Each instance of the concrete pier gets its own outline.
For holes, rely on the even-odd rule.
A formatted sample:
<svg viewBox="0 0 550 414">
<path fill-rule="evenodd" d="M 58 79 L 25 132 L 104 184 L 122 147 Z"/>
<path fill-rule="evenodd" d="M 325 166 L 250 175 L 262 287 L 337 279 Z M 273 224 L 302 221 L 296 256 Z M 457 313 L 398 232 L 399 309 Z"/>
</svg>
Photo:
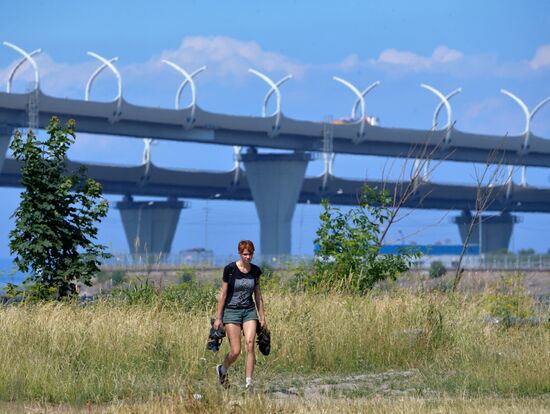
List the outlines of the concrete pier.
<svg viewBox="0 0 550 414">
<path fill-rule="evenodd" d="M 134 256 L 148 255 L 155 256 L 168 254 L 171 250 L 171 246 L 177 226 L 181 210 L 187 207 L 185 203 L 174 198 L 166 201 L 133 201 L 132 197 L 126 196 L 122 201 L 117 203 L 116 207 L 120 212 L 126 236 L 130 250 Z"/>
<path fill-rule="evenodd" d="M 473 226 L 472 232 L 470 237 L 469 244 L 479 244 L 481 253 L 492 253 L 506 249 L 508 250 L 514 224 L 519 221 L 517 216 L 512 215 L 507 212 L 497 215 L 481 215 L 481 225 L 478 224 L 480 220 L 476 220 Z M 455 217 L 454 221 L 458 226 L 462 242 L 466 239 L 473 217 L 469 210 L 463 210 L 460 216 Z"/>
<path fill-rule="evenodd" d="M 263 257 L 291 255 L 291 224 L 294 211 L 302 186 L 307 165 L 311 158 L 309 154 L 303 153 L 279 154 L 259 154 L 252 150 L 242 156 L 250 189 L 253 197 L 260 222 L 260 252 Z"/>
</svg>

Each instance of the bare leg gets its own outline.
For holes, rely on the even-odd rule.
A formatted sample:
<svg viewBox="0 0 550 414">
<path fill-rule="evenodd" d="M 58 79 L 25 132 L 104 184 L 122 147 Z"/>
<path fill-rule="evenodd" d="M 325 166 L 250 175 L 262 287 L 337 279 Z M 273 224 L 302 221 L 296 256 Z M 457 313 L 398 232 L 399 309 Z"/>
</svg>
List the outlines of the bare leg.
<svg viewBox="0 0 550 414">
<path fill-rule="evenodd" d="M 224 360 L 223 365 L 226 370 L 234 363 L 240 354 L 241 348 L 241 343 L 240 339 L 241 331 L 241 324 L 225 324 L 224 329 L 225 327 L 226 334 L 229 340 L 230 344 L 230 351 L 226 356 Z"/>
<path fill-rule="evenodd" d="M 255 358 L 255 349 L 254 338 L 255 340 L 257 321 L 252 319 L 251 321 L 247 321 L 243 324 L 243 328 L 245 339 L 245 349 L 247 354 L 246 359 L 246 370 L 245 368 L 246 377 L 252 378 L 254 372 Z"/>
</svg>

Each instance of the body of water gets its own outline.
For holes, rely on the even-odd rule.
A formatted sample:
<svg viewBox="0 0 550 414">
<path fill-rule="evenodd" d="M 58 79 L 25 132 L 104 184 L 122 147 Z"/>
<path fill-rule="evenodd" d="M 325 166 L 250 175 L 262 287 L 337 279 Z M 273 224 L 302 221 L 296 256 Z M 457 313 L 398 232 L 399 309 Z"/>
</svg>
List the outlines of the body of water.
<svg viewBox="0 0 550 414">
<path fill-rule="evenodd" d="M 16 270 L 12 259 L 8 258 L 0 258 L 0 290 L 3 290 L 3 287 L 8 283 L 21 284 L 25 278 L 23 274 L 17 271 Z"/>
</svg>

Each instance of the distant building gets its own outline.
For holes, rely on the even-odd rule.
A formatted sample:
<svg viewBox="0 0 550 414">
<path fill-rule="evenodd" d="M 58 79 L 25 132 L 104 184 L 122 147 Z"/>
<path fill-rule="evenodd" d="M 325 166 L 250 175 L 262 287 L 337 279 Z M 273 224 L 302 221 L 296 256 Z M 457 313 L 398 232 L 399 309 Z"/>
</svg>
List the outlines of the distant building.
<svg viewBox="0 0 550 414">
<path fill-rule="evenodd" d="M 396 254 L 405 249 L 414 249 L 423 255 L 413 265 L 418 268 L 429 268 L 432 262 L 437 261 L 441 261 L 446 268 L 456 268 L 464 245 L 382 245 L 380 252 L 383 254 Z M 467 246 L 462 263 L 462 267 L 476 267 L 480 265 L 480 258 L 479 245 L 472 245 Z"/>
<path fill-rule="evenodd" d="M 181 264 L 192 265 L 199 265 L 214 264 L 214 254 L 212 250 L 203 248 L 191 248 L 179 252 L 179 260 Z"/>
</svg>

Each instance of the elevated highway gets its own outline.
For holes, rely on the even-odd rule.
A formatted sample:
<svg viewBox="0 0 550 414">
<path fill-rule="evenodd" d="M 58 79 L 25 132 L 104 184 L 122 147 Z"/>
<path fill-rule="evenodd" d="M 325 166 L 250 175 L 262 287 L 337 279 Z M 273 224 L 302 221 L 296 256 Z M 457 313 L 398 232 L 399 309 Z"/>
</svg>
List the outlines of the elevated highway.
<svg viewBox="0 0 550 414">
<path fill-rule="evenodd" d="M 248 182 L 247 173 L 243 169 L 224 172 L 213 172 L 169 169 L 157 167 L 153 164 L 127 167 L 122 166 L 78 163 L 72 161 L 67 163 L 73 172 L 83 165 L 87 170 L 87 175 L 102 184 L 104 193 L 110 194 L 195 199 L 208 199 L 242 201 L 254 201 Z M 362 188 L 366 184 L 373 188 L 386 188 L 391 194 L 395 193 L 399 199 L 406 188 L 415 187 L 413 194 L 403 205 L 407 208 L 453 210 L 475 210 L 475 206 L 477 190 L 476 186 L 440 184 L 420 181 L 415 185 L 409 182 L 362 181 L 341 178 L 331 175 L 326 179 L 322 176 L 304 178 L 298 199 L 299 203 L 319 204 L 323 198 L 336 205 L 356 205 Z M 534 213 L 550 213 L 550 188 L 523 187 L 516 184 L 497 186 L 493 190 L 492 200 L 486 211 L 500 211 Z M 0 174 L 0 187 L 20 187 L 20 163 L 8 157 Z"/>
<path fill-rule="evenodd" d="M 455 128 L 449 99 L 460 92 L 460 88 L 446 95 L 428 84 L 420 85 L 441 99 L 432 119 L 432 130 L 376 127 L 366 113 L 365 95 L 381 82 L 376 81 L 361 92 L 356 86 L 336 75 L 332 78 L 357 95 L 349 121 L 314 122 L 291 119 L 282 114 L 279 87 L 293 76 L 288 75 L 276 82 L 251 67 L 249 72 L 265 81 L 270 88 L 265 96 L 262 117 L 228 115 L 209 112 L 197 106 L 194 77 L 207 68 L 202 67 L 189 74 L 176 63 L 166 60 L 161 61 L 176 70 L 185 78 L 176 93 L 175 110 L 134 105 L 123 100 L 121 74 L 113 64 L 119 57 L 107 59 L 93 52 L 87 54 L 102 62 L 86 83 L 84 100 L 56 98 L 41 92 L 38 66 L 32 56 L 41 50 L 28 52 L 9 42 L 2 43 L 23 56 L 10 73 L 6 93 L 0 93 L 0 185 L 19 186 L 19 166 L 11 160 L 5 160 L 6 149 L 14 128 L 45 128 L 53 115 L 63 120 L 76 119 L 78 132 L 145 139 L 144 165 L 135 167 L 88 165 L 89 175 L 103 184 L 105 192 L 124 195 L 124 201 L 117 203 L 131 249 L 141 241 L 149 242 L 149 252 L 168 252 L 183 203 L 177 198 L 197 198 L 254 201 L 260 221 L 261 253 L 278 255 L 290 253 L 290 230 L 296 202 L 319 203 L 323 197 L 335 204 L 356 204 L 363 182 L 338 178 L 332 172 L 333 153 L 431 160 L 446 160 L 521 166 L 521 187 L 509 182 L 504 186 L 491 188 L 493 200 L 487 210 L 504 212 L 490 223 L 483 223 L 483 238 L 480 223 L 476 224 L 480 242 L 486 247 L 484 237 L 502 244 L 491 248 L 507 247 L 516 217 L 509 212 L 548 212 L 549 190 L 531 188 L 526 185 L 526 167 L 550 167 L 550 141 L 530 132 L 531 119 L 550 99 L 546 98 L 530 111 L 522 100 L 504 88 L 500 91 L 518 103 L 524 113 L 526 125 L 522 135 L 498 136 L 463 132 Z M 201 172 L 158 168 L 150 162 L 150 146 L 152 139 L 234 146 L 238 161 L 234 170 L 226 173 Z M 462 236 L 472 221 L 470 210 L 475 209 L 476 187 L 438 184 L 419 180 L 412 183 L 368 182 L 369 186 L 387 189 L 401 197 L 404 189 L 414 187 L 413 193 L 404 207 L 436 209 L 461 209 L 463 214 L 456 220 Z M 118 93 L 113 103 L 88 101 L 91 85 L 98 74 L 108 67 L 117 79 Z M 34 67 L 34 91 L 22 94 L 10 93 L 14 73 L 27 61 Z M 312 152 L 323 152 L 326 170 L 321 177 L 304 177 Z M 187 84 L 191 89 L 191 105 L 179 110 L 180 95 Z M 132 195 L 168 197 L 167 202 L 134 202 Z M 258 154 L 257 147 L 292 151 L 288 154 Z M 444 107 L 447 113 L 447 122 L 442 129 L 437 129 L 438 112 Z M 276 111 L 267 117 L 267 103 L 271 96 L 276 96 Z M 245 156 L 239 155 L 243 147 L 250 148 Z M 240 169 L 243 162 L 246 172 Z"/>
<path fill-rule="evenodd" d="M 147 107 L 130 104 L 123 99 L 113 102 L 97 102 L 50 97 L 39 90 L 25 94 L 7 93 L 0 92 L 0 126 L 7 130 L 27 127 L 29 123 L 29 102 L 33 101 L 39 108 L 37 128 L 45 128 L 51 117 L 55 115 L 64 120 L 71 118 L 77 121 L 77 130 L 81 132 L 138 138 L 149 138 L 185 142 L 197 142 L 209 144 L 256 147 L 302 151 L 323 151 L 324 123 L 294 120 L 281 113 L 266 117 L 239 116 L 213 113 L 194 106 L 179 110 Z M 510 136 L 496 136 L 463 132 L 452 127 L 442 130 L 423 130 L 379 127 L 366 124 L 351 123 L 347 124 L 332 125 L 332 149 L 333 153 L 358 154 L 390 157 L 421 158 L 429 154 L 430 159 L 486 163 L 488 159 L 507 165 L 550 167 L 550 141 L 530 133 L 528 142 L 524 135 Z"/>
</svg>

